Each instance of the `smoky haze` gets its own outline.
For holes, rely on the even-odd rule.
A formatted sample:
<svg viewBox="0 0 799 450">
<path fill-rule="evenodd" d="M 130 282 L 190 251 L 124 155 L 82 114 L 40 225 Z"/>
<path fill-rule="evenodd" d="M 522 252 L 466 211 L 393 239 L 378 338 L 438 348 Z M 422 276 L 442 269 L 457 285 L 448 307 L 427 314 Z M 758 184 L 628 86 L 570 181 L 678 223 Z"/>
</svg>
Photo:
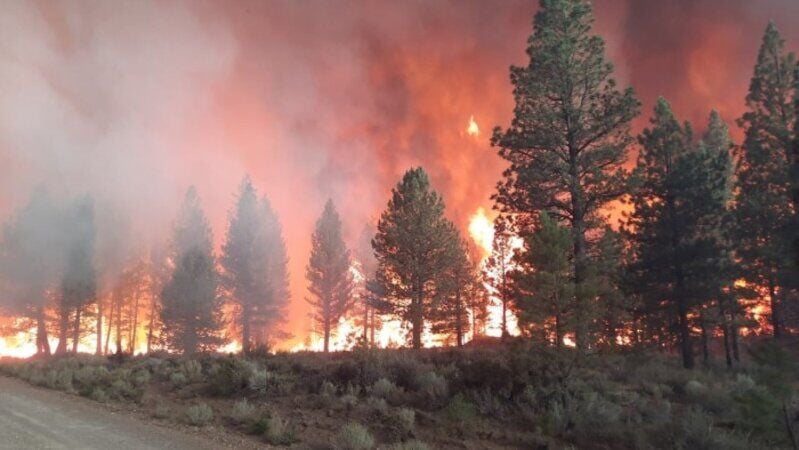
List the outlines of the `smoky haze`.
<svg viewBox="0 0 799 450">
<path fill-rule="evenodd" d="M 493 125 L 506 125 L 513 110 L 507 67 L 526 63 L 524 48 L 537 2 L 512 0 L 493 3 L 481 1 L 328 2 L 322 1 L 19 2 L 6 0 L 0 15 L 0 212 L 4 221 L 29 201 L 35 189 L 42 189 L 62 203 L 86 193 L 93 197 L 97 226 L 96 265 L 103 290 L 130 260 L 164 244 L 187 187 L 196 185 L 219 247 L 238 184 L 247 173 L 280 215 L 290 258 L 292 301 L 289 330 L 301 341 L 308 327 L 304 274 L 312 228 L 327 198 L 332 198 L 341 212 L 348 241 L 354 246 L 363 227 L 385 206 L 389 190 L 410 165 L 423 165 L 446 200 L 449 215 L 465 231 L 468 218 L 479 206 L 486 207 L 504 164 L 487 145 Z M 679 116 L 702 127 L 710 108 L 717 108 L 728 122 L 739 116 L 761 35 L 769 19 L 774 19 L 793 49 L 799 47 L 799 2 L 788 0 L 611 1 L 595 1 L 596 32 L 604 36 L 621 85 L 632 84 L 645 105 L 642 125 L 656 96 L 667 96 Z M 471 115 L 480 126 L 478 137 L 465 133 Z"/>
</svg>

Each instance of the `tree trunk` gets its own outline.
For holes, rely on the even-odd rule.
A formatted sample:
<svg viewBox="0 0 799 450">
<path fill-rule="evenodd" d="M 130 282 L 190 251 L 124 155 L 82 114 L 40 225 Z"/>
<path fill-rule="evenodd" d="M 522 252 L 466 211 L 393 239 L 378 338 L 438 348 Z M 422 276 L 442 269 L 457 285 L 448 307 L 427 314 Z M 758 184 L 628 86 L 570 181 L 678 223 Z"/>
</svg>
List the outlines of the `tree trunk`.
<svg viewBox="0 0 799 450">
<path fill-rule="evenodd" d="M 703 317 L 700 314 L 701 341 L 703 356 L 703 364 L 706 368 L 709 363 L 708 333 L 706 324 Z"/>
<path fill-rule="evenodd" d="M 328 353 L 329 351 L 330 327 L 331 329 L 330 322 L 330 318 L 326 317 L 324 321 L 323 327 L 324 339 L 323 349 L 324 353 Z"/>
<path fill-rule="evenodd" d="M 781 323 L 781 312 L 780 310 L 781 306 L 776 294 L 776 288 L 774 279 L 771 275 L 768 280 L 768 286 L 770 299 L 771 313 L 771 320 L 773 328 L 773 338 L 778 339 L 782 338 Z"/>
<path fill-rule="evenodd" d="M 736 362 L 740 362 L 740 356 L 738 342 L 738 326 L 733 324 L 732 327 L 732 343 L 733 357 Z"/>
<path fill-rule="evenodd" d="M 129 347 L 130 351 L 128 352 L 132 355 L 136 354 L 135 353 L 135 349 L 137 340 L 138 322 L 139 300 L 141 295 L 141 291 L 140 287 L 137 287 L 132 319 L 131 328 Z"/>
<path fill-rule="evenodd" d="M 103 327 L 103 298 L 98 296 L 97 305 L 97 310 L 96 333 L 96 355 L 101 355 L 103 350 L 102 346 L 103 340 L 102 341 Z"/>
<path fill-rule="evenodd" d="M 151 294 L 151 302 L 149 322 L 148 329 L 147 339 L 146 350 L 149 355 L 152 349 L 152 342 L 154 333 L 156 309 L 156 296 Z"/>
<path fill-rule="evenodd" d="M 77 353 L 80 336 L 80 330 L 81 308 L 79 305 L 76 309 L 75 319 L 73 333 L 73 340 L 72 353 Z"/>
<path fill-rule="evenodd" d="M 38 306 L 36 315 L 37 323 L 37 334 L 36 338 L 37 344 L 37 354 L 50 356 L 51 352 L 50 346 L 49 344 L 46 326 L 46 320 L 44 312 L 44 306 Z"/>
<path fill-rule="evenodd" d="M 730 325 L 726 323 L 722 325 L 723 341 L 725 353 L 725 359 L 727 368 L 730 369 L 732 368 L 732 360 L 730 338 L 729 334 L 730 329 Z"/>
<path fill-rule="evenodd" d="M 370 310 L 370 343 L 373 347 L 375 343 L 375 330 L 376 326 L 375 321 L 376 321 L 375 317 L 376 313 L 373 307 Z"/>
<path fill-rule="evenodd" d="M 59 342 L 56 350 L 56 354 L 62 354 L 66 353 L 67 349 L 67 341 L 69 333 L 69 310 L 62 302 L 59 313 Z"/>
<path fill-rule="evenodd" d="M 109 352 L 109 347 L 114 315 L 115 301 L 116 296 L 112 292 L 110 299 L 111 300 L 110 305 L 110 309 L 108 315 L 108 322 L 106 328 L 106 334 L 104 347 L 104 351 L 103 353 L 107 355 Z"/>
<path fill-rule="evenodd" d="M 121 328 L 122 320 L 122 306 L 123 299 L 118 296 L 117 301 L 117 307 L 116 311 L 117 315 L 116 320 L 116 354 L 119 355 L 122 353 L 122 332 Z"/>
<path fill-rule="evenodd" d="M 561 324 L 560 314 L 555 314 L 555 348 L 561 348 L 563 344 L 563 337 L 562 333 Z"/>
<path fill-rule="evenodd" d="M 463 344 L 463 326 L 462 322 L 463 318 L 462 315 L 461 300 L 461 296 L 460 287 L 456 291 L 456 330 L 457 346 L 462 348 Z"/>
<path fill-rule="evenodd" d="M 253 348 L 252 344 L 251 329 L 251 322 L 250 318 L 251 314 L 250 309 L 248 305 L 243 305 L 242 310 L 241 322 L 242 326 L 242 351 L 245 355 L 250 353 Z"/>
</svg>

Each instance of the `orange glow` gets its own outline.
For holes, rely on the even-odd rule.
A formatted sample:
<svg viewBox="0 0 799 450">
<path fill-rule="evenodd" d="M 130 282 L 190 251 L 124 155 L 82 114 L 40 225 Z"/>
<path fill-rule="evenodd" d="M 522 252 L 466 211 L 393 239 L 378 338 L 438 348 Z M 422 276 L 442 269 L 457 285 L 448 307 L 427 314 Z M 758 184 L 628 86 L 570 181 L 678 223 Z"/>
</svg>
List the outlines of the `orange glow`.
<svg viewBox="0 0 799 450">
<path fill-rule="evenodd" d="M 484 253 L 484 256 L 489 255 L 492 249 L 494 233 L 494 229 L 492 220 L 488 218 L 483 207 L 479 207 L 469 220 L 468 229 L 470 235 L 475 242 Z"/>
</svg>

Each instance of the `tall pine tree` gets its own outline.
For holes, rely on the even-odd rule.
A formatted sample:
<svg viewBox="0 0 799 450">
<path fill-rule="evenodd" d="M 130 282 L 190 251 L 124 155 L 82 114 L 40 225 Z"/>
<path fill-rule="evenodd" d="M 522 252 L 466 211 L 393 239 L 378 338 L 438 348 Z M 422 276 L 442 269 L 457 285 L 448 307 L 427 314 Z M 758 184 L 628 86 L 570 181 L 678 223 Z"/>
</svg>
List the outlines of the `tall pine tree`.
<svg viewBox="0 0 799 450">
<path fill-rule="evenodd" d="M 775 339 L 783 333 L 782 303 L 791 274 L 789 269 L 791 257 L 787 238 L 793 216 L 790 189 L 789 165 L 792 136 L 791 128 L 796 120 L 792 102 L 793 80 L 796 57 L 791 53 L 786 53 L 783 40 L 773 22 L 768 25 L 761 45 L 746 101 L 747 110 L 739 120 L 739 125 L 745 129 L 745 137 L 739 157 L 735 205 L 736 221 L 736 254 L 741 264 L 741 272 L 749 284 L 766 287 L 771 304 L 771 322 Z"/>
<path fill-rule="evenodd" d="M 257 193 L 249 177 L 245 177 L 242 181 L 235 206 L 230 218 L 225 242 L 223 246 L 220 261 L 223 268 L 223 283 L 235 308 L 234 315 L 236 329 L 241 340 L 243 352 L 250 353 L 256 345 L 265 345 L 263 335 L 267 322 L 274 318 L 277 297 L 273 294 L 283 291 L 280 276 L 274 277 L 274 267 L 269 264 L 276 259 L 278 263 L 286 259 L 281 249 L 279 236 L 275 236 L 275 225 L 269 221 L 271 212 L 257 197 Z"/>
<path fill-rule="evenodd" d="M 218 292 L 219 277 L 216 270 L 212 247 L 212 236 L 210 227 L 201 207 L 197 192 L 193 187 L 188 190 L 176 222 L 171 243 L 174 268 L 170 278 L 164 285 L 162 293 L 161 321 L 163 325 L 162 335 L 168 348 L 187 354 L 214 350 L 222 341 L 219 334 L 222 326 L 222 299 Z"/>
<path fill-rule="evenodd" d="M 433 314 L 433 324 L 431 328 L 433 333 L 443 335 L 460 347 L 464 344 L 468 333 L 471 331 L 470 314 L 469 306 L 474 303 L 471 295 L 479 295 L 479 291 L 474 289 L 474 284 L 479 282 L 472 263 L 469 259 L 466 243 L 461 243 L 455 250 L 452 263 L 446 271 L 441 274 L 438 305 Z M 452 233 L 458 235 L 457 231 L 453 229 Z"/>
<path fill-rule="evenodd" d="M 427 174 L 422 168 L 409 169 L 392 192 L 392 196 L 378 222 L 377 233 L 372 242 L 378 264 L 375 291 L 380 291 L 391 308 L 393 313 L 411 324 L 411 342 L 414 349 L 422 348 L 422 336 L 436 299 L 441 276 L 453 263 L 455 251 L 459 245 L 451 222 L 444 217 L 444 204 L 439 194 L 432 190 Z"/>
<path fill-rule="evenodd" d="M 312 297 L 307 300 L 313 308 L 312 316 L 323 338 L 323 352 L 328 353 L 331 333 L 338 322 L 353 306 L 354 298 L 354 286 L 353 275 L 351 271 L 351 257 L 342 237 L 342 224 L 332 200 L 327 200 L 322 215 L 317 221 L 311 240 L 312 246 L 310 258 L 306 270 L 306 277 L 309 283 L 309 291 Z"/>
<path fill-rule="evenodd" d="M 619 91 L 612 76 L 613 66 L 604 57 L 604 40 L 590 33 L 594 21 L 590 4 L 582 0 L 541 0 L 527 50 L 530 60 L 526 67 L 511 67 L 511 81 L 514 86 L 515 110 L 510 127 L 504 131 L 495 130 L 492 143 L 510 164 L 494 198 L 502 212 L 520 213 L 532 220 L 539 211 L 546 210 L 556 219 L 568 224 L 572 236 L 573 258 L 573 274 L 577 301 L 576 320 L 576 340 L 579 348 L 584 349 L 589 345 L 587 333 L 588 317 L 584 317 L 582 304 L 588 302 L 585 286 L 590 264 L 585 234 L 595 225 L 596 214 L 604 205 L 626 193 L 624 166 L 627 159 L 627 148 L 630 143 L 629 124 L 639 111 L 639 104 L 631 88 Z"/>
</svg>

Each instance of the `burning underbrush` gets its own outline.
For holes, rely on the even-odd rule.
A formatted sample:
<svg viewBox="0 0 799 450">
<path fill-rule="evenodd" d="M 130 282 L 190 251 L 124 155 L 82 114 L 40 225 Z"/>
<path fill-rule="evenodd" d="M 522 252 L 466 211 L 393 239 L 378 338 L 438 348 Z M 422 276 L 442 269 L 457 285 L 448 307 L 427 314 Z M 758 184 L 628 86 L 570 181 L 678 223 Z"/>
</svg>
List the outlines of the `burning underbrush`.
<svg viewBox="0 0 799 450">
<path fill-rule="evenodd" d="M 1 372 L 41 386 L 147 411 L 153 419 L 176 424 L 225 427 L 271 445 L 301 448 L 401 448 L 562 448 L 570 445 L 585 448 L 731 448 L 788 447 L 798 416 L 794 392 L 797 369 L 783 350 L 769 345 L 753 350 L 751 361 L 732 372 L 714 368 L 692 371 L 682 370 L 676 357 L 635 353 L 579 357 L 571 348 L 558 351 L 521 342 L 496 343 L 463 349 L 393 350 L 359 349 L 325 355 L 311 352 L 266 354 L 247 357 L 211 354 L 189 358 L 163 354 L 122 358 L 82 355 L 47 359 L 3 360 Z"/>
</svg>

